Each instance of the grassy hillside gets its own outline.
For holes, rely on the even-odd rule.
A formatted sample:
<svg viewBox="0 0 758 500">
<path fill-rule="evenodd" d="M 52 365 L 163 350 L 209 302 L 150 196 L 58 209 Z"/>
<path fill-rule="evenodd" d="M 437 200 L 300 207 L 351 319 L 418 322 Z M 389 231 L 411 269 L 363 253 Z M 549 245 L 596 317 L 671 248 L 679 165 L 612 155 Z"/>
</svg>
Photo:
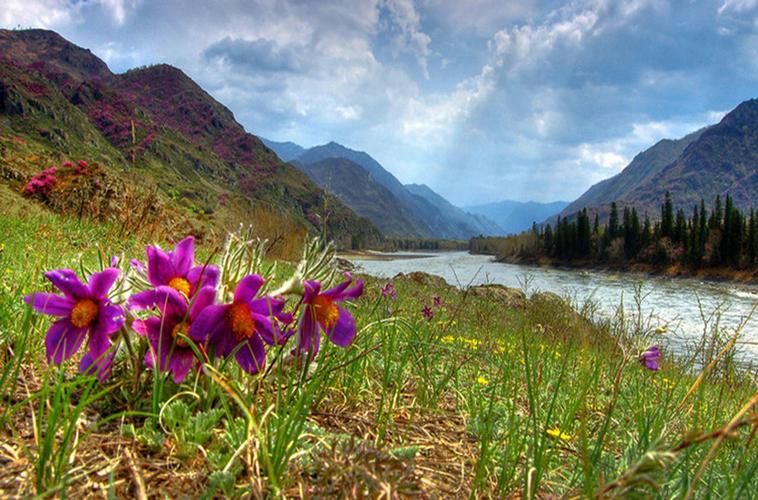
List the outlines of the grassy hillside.
<svg viewBox="0 0 758 500">
<path fill-rule="evenodd" d="M 416 274 L 393 279 L 397 298 L 381 293 L 385 283 L 367 277 L 363 296 L 346 306 L 356 320 L 357 334 L 351 345 L 341 349 L 324 338 L 314 364 L 288 355 L 293 344 L 268 350 L 267 370 L 253 376 L 242 372 L 234 360 L 215 360 L 177 386 L 169 375 L 144 368 L 145 338 L 120 332 L 112 338 L 118 347 L 111 375 L 103 382 L 76 372 L 81 352 L 57 368 L 46 361 L 44 341 L 51 320 L 30 310 L 20 297 L 34 291 L 54 291 L 41 273 L 62 267 L 98 269 L 100 256 L 123 255 L 120 266 L 126 273 L 128 257 L 145 258 L 140 235 L 123 239 L 119 225 L 99 224 L 54 215 L 23 199 L 0 219 L 0 386 L 1 496 L 115 495 L 120 496 L 315 496 L 320 497 L 404 495 L 456 498 L 475 496 L 542 498 L 555 497 L 699 497 L 714 493 L 733 498 L 749 498 L 758 488 L 758 454 L 752 437 L 758 424 L 756 382 L 733 365 L 731 355 L 717 356 L 727 339 L 718 331 L 677 362 L 666 347 L 672 332 L 637 317 L 620 314 L 611 319 L 593 318 L 588 306 L 580 316 L 555 295 L 524 293 L 492 286 L 460 291 L 428 275 Z M 659 372 L 646 369 L 637 356 L 654 343 L 665 347 Z M 270 292 L 289 278 L 292 268 L 281 264 L 273 271 L 264 264 L 254 266 L 271 279 Z M 298 295 L 288 296 L 286 308 L 299 314 Z M 215 241 L 199 250 L 200 263 L 213 253 Z M 121 288 L 111 299 L 121 302 L 129 291 Z"/>
<path fill-rule="evenodd" d="M 246 132 L 228 109 L 216 101 L 177 68 L 163 65 L 140 69 L 114 76 L 103 62 L 87 50 L 75 46 L 52 32 L 40 30 L 16 31 L 0 30 L 0 139 L 2 145 L 4 180 L 19 191 L 32 174 L 67 161 L 98 162 L 105 176 L 146 196 L 150 195 L 174 210 L 182 228 L 191 227 L 197 236 L 219 235 L 243 222 L 255 224 L 269 238 L 280 241 L 289 233 L 326 232 L 342 247 L 381 246 L 382 236 L 367 220 L 358 217 L 335 198 L 326 194 L 297 169 L 282 162 L 253 135 Z M 285 242 L 280 254 L 292 253 L 294 244 Z"/>
</svg>

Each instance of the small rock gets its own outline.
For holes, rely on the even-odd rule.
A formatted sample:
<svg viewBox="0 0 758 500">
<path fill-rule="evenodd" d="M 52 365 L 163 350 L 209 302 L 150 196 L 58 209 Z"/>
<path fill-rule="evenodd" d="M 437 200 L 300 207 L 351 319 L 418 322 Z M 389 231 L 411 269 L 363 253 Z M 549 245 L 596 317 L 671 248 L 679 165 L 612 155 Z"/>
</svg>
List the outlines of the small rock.
<svg viewBox="0 0 758 500">
<path fill-rule="evenodd" d="M 501 303 L 511 308 L 523 308 L 526 302 L 526 295 L 522 290 L 515 288 L 511 288 L 498 284 L 488 284 L 470 287 L 468 291 L 472 296 L 482 298 L 491 301 Z"/>
<path fill-rule="evenodd" d="M 451 286 L 441 277 L 418 271 L 417 271 L 406 274 L 400 273 L 393 278 L 393 280 L 410 280 L 415 283 L 436 288 L 450 288 Z"/>
</svg>

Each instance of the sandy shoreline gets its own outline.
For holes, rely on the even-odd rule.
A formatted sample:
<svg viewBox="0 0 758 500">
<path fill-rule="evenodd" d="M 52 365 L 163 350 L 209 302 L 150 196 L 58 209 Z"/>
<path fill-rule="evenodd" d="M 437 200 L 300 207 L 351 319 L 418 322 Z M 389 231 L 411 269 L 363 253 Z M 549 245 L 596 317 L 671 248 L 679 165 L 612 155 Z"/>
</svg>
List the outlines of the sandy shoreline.
<svg viewBox="0 0 758 500">
<path fill-rule="evenodd" d="M 338 252 L 338 257 L 349 260 L 353 259 L 387 261 L 402 259 L 414 259 L 429 258 L 435 255 L 431 253 L 420 253 L 408 252 L 404 253 L 398 252 L 359 251 Z"/>
</svg>

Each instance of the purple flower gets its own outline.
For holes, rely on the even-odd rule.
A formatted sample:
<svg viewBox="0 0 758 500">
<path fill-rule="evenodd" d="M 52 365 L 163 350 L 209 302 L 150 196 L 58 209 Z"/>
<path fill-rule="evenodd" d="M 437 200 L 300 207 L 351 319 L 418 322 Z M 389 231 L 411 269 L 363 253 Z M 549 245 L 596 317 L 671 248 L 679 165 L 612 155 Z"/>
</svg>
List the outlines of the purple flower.
<svg viewBox="0 0 758 500">
<path fill-rule="evenodd" d="M 430 320 L 434 317 L 434 313 L 432 309 L 427 305 L 425 305 L 422 310 L 422 313 L 424 317 L 428 320 Z"/>
<path fill-rule="evenodd" d="M 255 298 L 264 281 L 260 276 L 254 274 L 245 277 L 237 284 L 232 304 L 210 305 L 203 310 L 189 328 L 189 337 L 193 340 L 201 342 L 207 338 L 209 347 L 215 348 L 216 355 L 226 357 L 236 350 L 236 359 L 242 369 L 251 374 L 257 373 L 265 364 L 266 351 L 264 341 L 270 345 L 280 345 L 288 338 L 281 331 L 276 321 L 286 324 L 292 323 L 292 315 L 283 312 L 284 298 L 274 298 L 267 296 Z"/>
<path fill-rule="evenodd" d="M 393 285 L 392 281 L 388 281 L 385 286 L 381 288 L 381 292 L 384 298 L 393 299 L 391 300 L 396 300 L 398 296 L 397 292 Z"/>
<path fill-rule="evenodd" d="M 641 354 L 639 359 L 641 363 L 646 368 L 652 371 L 657 371 L 660 369 L 659 364 L 659 360 L 661 356 L 661 352 L 658 346 L 656 345 L 649 348 Z"/>
<path fill-rule="evenodd" d="M 194 266 L 194 239 L 191 235 L 177 243 L 173 251 L 165 252 L 157 246 L 146 246 L 147 262 L 147 279 L 154 287 L 163 286 L 169 286 L 188 297 L 192 297 L 196 291 L 206 286 L 214 287 L 218 284 L 219 276 L 219 269 L 215 266 Z M 139 266 L 132 263 L 139 271 Z"/>
<path fill-rule="evenodd" d="M 442 306 L 441 299 L 439 296 L 435 296 L 433 299 L 433 303 L 434 307 L 439 308 Z"/>
<path fill-rule="evenodd" d="M 106 354 L 111 345 L 110 336 L 121 328 L 125 319 L 124 310 L 119 306 L 111 303 L 107 296 L 110 289 L 120 274 L 115 268 L 108 268 L 100 272 L 94 273 L 86 285 L 80 281 L 74 271 L 65 269 L 47 272 L 45 276 L 63 295 L 51 293 L 33 293 L 23 299 L 39 312 L 61 318 L 52 324 L 47 333 L 45 342 L 48 361 L 57 365 L 70 358 L 78 351 L 86 337 L 88 337 L 88 351 L 80 365 L 80 371 L 84 373 L 96 373 L 102 382 L 109 375 L 111 356 Z"/>
<path fill-rule="evenodd" d="M 144 320 L 136 320 L 132 326 L 139 333 L 148 337 L 150 349 L 145 356 L 145 364 L 149 367 L 155 367 L 155 359 L 160 359 L 160 370 L 172 371 L 174 382 L 178 384 L 184 380 L 192 367 L 196 366 L 194 352 L 187 342 L 179 334 L 188 336 L 189 328 L 205 308 L 213 304 L 215 297 L 215 289 L 209 286 L 201 288 L 194 297 L 191 304 L 187 304 L 187 299 L 173 288 L 166 286 L 160 286 L 155 289 L 141 292 L 129 298 L 129 309 L 145 309 L 155 307 L 160 311 L 162 317 L 151 317 Z"/>
<path fill-rule="evenodd" d="M 305 280 L 304 285 L 305 291 L 303 299 L 304 308 L 298 328 L 299 334 L 299 341 L 294 353 L 301 354 L 309 351 L 313 357 L 318 353 L 320 342 L 320 334 L 322 330 L 332 342 L 341 347 L 345 347 L 351 344 L 356 334 L 355 320 L 348 311 L 338 306 L 339 302 L 358 298 L 362 294 L 364 285 L 363 280 L 357 280 L 355 286 L 349 288 L 353 282 L 353 278 L 349 273 L 345 273 L 346 280 L 336 286 L 322 293 L 320 283 L 312 280 Z"/>
</svg>

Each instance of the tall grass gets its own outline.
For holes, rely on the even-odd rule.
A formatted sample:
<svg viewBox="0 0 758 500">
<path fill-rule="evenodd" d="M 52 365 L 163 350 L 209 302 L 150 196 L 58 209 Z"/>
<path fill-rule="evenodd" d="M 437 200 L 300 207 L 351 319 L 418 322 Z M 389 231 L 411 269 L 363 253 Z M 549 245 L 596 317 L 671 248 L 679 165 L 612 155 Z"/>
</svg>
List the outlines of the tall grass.
<svg viewBox="0 0 758 500">
<path fill-rule="evenodd" d="M 590 304 L 580 316 L 554 297 L 536 293 L 519 309 L 460 290 L 435 288 L 396 278 L 397 301 L 381 296 L 381 281 L 368 278 L 366 294 L 352 310 L 359 328 L 355 343 L 343 350 L 326 343 L 311 364 L 290 357 L 288 346 L 271 352 L 265 375 L 247 376 L 233 363 L 209 366 L 177 387 L 166 374 L 133 369 L 133 358 L 143 355 L 145 347 L 137 338 L 132 352 L 120 352 L 111 381 L 101 386 L 95 379 L 75 373 L 75 362 L 51 369 L 44 359 L 43 335 L 49 323 L 31 315 L 20 296 L 43 287 L 42 269 L 75 266 L 82 257 L 94 267 L 98 255 L 123 251 L 139 256 L 144 249 L 134 240 L 124 241 L 106 226 L 47 216 L 0 218 L 2 290 L 0 299 L 0 433 L 6 465 L 0 477 L 3 495 L 86 495 L 95 485 L 122 497 L 136 494 L 140 477 L 151 494 L 225 496 L 373 496 L 415 493 L 441 497 L 488 496 L 542 498 L 552 496 L 750 497 L 758 488 L 756 385 L 751 373 L 729 367 L 729 338 L 704 340 L 704 346 L 676 358 L 667 354 L 660 372 L 647 371 L 636 359 L 641 350 L 673 333 L 657 334 L 651 317 L 643 315 L 642 294 L 629 291 L 637 315 L 622 307 L 611 318 L 594 315 Z M 122 460 L 124 446 L 131 448 L 134 466 Z M 420 312 L 426 304 L 434 311 L 430 320 Z M 278 265 L 277 277 L 286 276 L 287 265 Z M 442 307 L 433 307 L 433 296 L 442 296 Z M 102 241 L 102 252 L 92 248 L 92 241 Z"/>
</svg>

